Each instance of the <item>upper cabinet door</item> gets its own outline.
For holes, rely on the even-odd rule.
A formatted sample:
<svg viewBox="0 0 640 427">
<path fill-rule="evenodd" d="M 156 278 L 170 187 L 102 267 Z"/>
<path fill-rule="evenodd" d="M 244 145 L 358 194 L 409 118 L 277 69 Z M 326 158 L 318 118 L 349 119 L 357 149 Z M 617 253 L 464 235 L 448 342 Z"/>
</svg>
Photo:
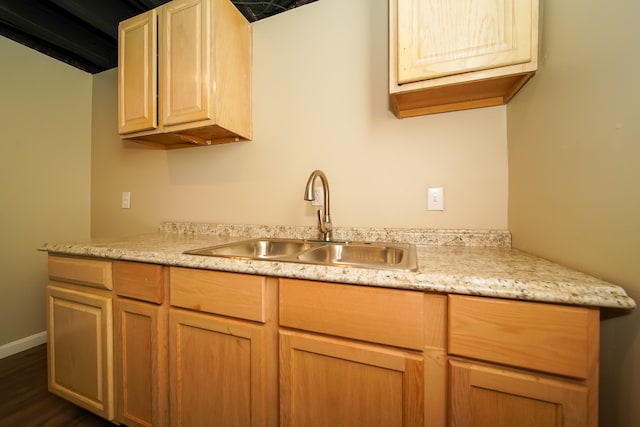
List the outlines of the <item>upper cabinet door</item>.
<svg viewBox="0 0 640 427">
<path fill-rule="evenodd" d="M 405 83 L 445 76 L 529 62 L 532 54 L 531 28 L 532 18 L 532 0 L 400 0 L 397 4 L 398 26 L 398 83 Z"/>
<path fill-rule="evenodd" d="M 210 119 L 210 108 L 208 84 L 211 80 L 211 37 L 210 2 L 206 0 L 175 0 L 166 4 L 160 16 L 161 39 L 160 43 L 161 101 L 162 123 L 167 126 Z"/>
<path fill-rule="evenodd" d="M 156 129 L 158 125 L 157 102 L 157 69 L 156 64 L 157 42 L 157 15 L 155 9 L 121 22 L 119 28 L 118 100 L 119 133 L 123 134 L 140 131 Z"/>
<path fill-rule="evenodd" d="M 252 136 L 251 83 L 252 27 L 230 0 L 173 0 L 147 13 L 123 22 L 120 27 L 119 69 L 119 130 L 122 138 L 165 148 L 175 148 L 250 140 Z"/>
</svg>

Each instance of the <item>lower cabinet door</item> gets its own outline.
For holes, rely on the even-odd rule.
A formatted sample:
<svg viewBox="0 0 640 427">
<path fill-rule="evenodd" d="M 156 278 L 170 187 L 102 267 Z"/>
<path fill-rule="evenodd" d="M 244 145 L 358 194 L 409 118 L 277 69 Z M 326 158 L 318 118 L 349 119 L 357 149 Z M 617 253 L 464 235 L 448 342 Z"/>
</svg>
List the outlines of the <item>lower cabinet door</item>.
<svg viewBox="0 0 640 427">
<path fill-rule="evenodd" d="M 119 298 L 115 302 L 116 356 L 116 392 L 118 421 L 130 427 L 145 426 L 162 427 L 168 425 L 168 395 L 167 334 L 165 316 L 162 307 L 154 304 Z"/>
<path fill-rule="evenodd" d="M 280 330 L 280 390 L 281 426 L 312 427 L 363 427 L 424 426 L 424 391 L 423 360 L 422 355 L 380 346 L 310 334 Z"/>
<path fill-rule="evenodd" d="M 103 295 L 66 288 L 49 284 L 47 288 L 48 358 L 48 387 L 50 391 L 108 420 L 114 420 L 113 353 L 112 298 Z"/>
<path fill-rule="evenodd" d="M 257 427 L 266 425 L 267 398 L 266 385 L 265 329 L 263 325 L 177 309 L 170 309 L 169 318 L 170 364 L 170 410 L 171 426 L 178 427 L 220 426 L 231 427 L 238 426 Z"/>
<path fill-rule="evenodd" d="M 587 388 L 581 384 L 515 371 L 500 367 L 450 359 L 450 426 L 455 427 L 584 427 L 589 425 L 587 417 L 588 395 Z"/>
</svg>

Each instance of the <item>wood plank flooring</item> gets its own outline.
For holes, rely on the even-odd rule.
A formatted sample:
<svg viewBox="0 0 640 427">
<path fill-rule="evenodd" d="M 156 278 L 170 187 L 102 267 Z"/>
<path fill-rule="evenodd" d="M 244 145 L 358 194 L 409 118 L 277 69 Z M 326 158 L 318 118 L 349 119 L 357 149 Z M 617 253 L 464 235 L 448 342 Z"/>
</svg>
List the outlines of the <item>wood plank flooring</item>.
<svg viewBox="0 0 640 427">
<path fill-rule="evenodd" d="M 35 426 L 58 427 L 113 427 L 113 424 L 48 392 L 47 387 L 47 372 L 46 343 L 0 360 L 0 427 L 28 427 Z"/>
</svg>

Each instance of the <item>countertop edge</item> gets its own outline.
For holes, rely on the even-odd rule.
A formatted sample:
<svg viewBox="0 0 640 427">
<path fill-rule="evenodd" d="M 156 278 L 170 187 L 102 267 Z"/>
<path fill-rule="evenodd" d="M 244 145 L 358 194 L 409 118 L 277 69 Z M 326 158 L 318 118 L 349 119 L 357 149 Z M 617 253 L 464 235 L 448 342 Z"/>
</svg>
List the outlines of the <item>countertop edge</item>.
<svg viewBox="0 0 640 427">
<path fill-rule="evenodd" d="M 416 272 L 327 266 L 271 261 L 235 259 L 186 255 L 182 254 L 184 249 L 198 247 L 190 238 L 172 236 L 170 240 L 175 240 L 175 250 L 137 250 L 126 243 L 126 239 L 112 242 L 76 242 L 44 245 L 40 250 L 53 254 L 94 257 L 130 261 L 249 274 L 290 278 L 431 292 L 481 296 L 582 306 L 603 307 L 627 310 L 633 309 L 636 305 L 621 287 L 594 278 L 585 274 L 568 269 L 526 254 L 520 254 L 516 249 L 495 249 L 500 256 L 504 253 L 517 258 L 521 265 L 514 268 L 528 269 L 532 266 L 555 269 L 560 273 L 571 273 L 571 280 L 540 280 L 528 277 L 524 280 L 511 274 L 494 273 L 477 276 L 468 272 L 451 272 L 440 270 L 436 267 L 432 270 L 422 268 Z M 487 258 L 487 263 L 492 262 L 482 249 L 466 248 L 474 256 L 473 261 L 478 265 L 482 265 L 483 256 Z M 427 256 L 444 252 L 444 248 L 418 246 L 421 251 L 430 251 Z M 455 253 L 449 263 L 456 265 Z M 137 245 L 146 238 L 138 236 Z M 172 244 L 164 242 L 165 248 Z"/>
</svg>

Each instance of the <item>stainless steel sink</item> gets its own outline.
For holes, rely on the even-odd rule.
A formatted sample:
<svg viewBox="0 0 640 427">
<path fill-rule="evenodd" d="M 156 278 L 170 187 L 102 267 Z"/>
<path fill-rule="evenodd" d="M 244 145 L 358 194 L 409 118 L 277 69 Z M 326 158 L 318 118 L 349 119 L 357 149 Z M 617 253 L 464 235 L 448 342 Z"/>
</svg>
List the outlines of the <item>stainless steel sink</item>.
<svg viewBox="0 0 640 427">
<path fill-rule="evenodd" d="M 378 268 L 392 268 L 396 267 L 405 269 L 410 264 L 411 251 L 410 245 L 391 244 L 383 243 L 330 243 L 301 253 L 297 258 L 304 262 L 327 264 L 352 265 L 357 266 L 365 265 Z"/>
<path fill-rule="evenodd" d="M 279 258 L 296 255 L 317 245 L 313 242 L 296 239 L 285 239 L 270 238 L 266 239 L 254 239 L 220 245 L 216 246 L 193 250 L 185 252 L 186 254 L 237 258 L 252 259 L 268 259 Z"/>
<path fill-rule="evenodd" d="M 297 239 L 259 238 L 187 251 L 184 254 L 243 259 L 253 259 L 303 263 L 331 266 L 338 266 L 383 269 L 405 270 L 412 271 L 417 270 L 417 261 L 415 245 L 399 243 L 369 242 L 329 242 Z"/>
</svg>

